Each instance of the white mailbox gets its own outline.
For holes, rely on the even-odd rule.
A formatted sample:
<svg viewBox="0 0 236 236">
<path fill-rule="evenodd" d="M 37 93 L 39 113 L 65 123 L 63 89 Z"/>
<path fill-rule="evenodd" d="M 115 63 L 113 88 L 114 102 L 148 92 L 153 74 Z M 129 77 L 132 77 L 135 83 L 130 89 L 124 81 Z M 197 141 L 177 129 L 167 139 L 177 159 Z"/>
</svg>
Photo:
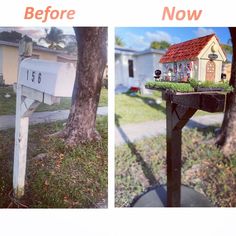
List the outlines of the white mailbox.
<svg viewBox="0 0 236 236">
<path fill-rule="evenodd" d="M 32 89 L 51 95 L 55 97 L 71 97 L 73 89 L 75 77 L 75 69 L 73 65 L 68 63 L 57 62 L 45 60 L 35 59 L 30 59 L 30 58 L 22 61 L 20 65 L 19 78 L 18 83 Z"/>
</svg>

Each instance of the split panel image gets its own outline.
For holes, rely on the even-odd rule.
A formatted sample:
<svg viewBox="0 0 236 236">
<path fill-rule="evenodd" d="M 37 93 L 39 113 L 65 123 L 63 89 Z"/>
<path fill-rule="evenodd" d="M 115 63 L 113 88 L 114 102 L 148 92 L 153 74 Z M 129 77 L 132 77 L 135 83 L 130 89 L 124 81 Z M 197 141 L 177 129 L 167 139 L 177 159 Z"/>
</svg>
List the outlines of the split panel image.
<svg viewBox="0 0 236 236">
<path fill-rule="evenodd" d="M 107 27 L 51 27 L 47 28 L 19 27 L 1 27 L 0 32 L 0 208 L 107 208 L 108 182 L 108 142 L 107 117 L 108 111 L 107 106 L 108 102 L 107 43 Z"/>
<path fill-rule="evenodd" d="M 151 27 L 117 27 L 115 31 L 115 161 L 115 207 L 236 207 L 236 174 L 235 135 L 236 131 L 235 114 L 235 72 L 235 66 L 236 28 L 218 27 L 184 27 L 165 28 Z"/>
</svg>

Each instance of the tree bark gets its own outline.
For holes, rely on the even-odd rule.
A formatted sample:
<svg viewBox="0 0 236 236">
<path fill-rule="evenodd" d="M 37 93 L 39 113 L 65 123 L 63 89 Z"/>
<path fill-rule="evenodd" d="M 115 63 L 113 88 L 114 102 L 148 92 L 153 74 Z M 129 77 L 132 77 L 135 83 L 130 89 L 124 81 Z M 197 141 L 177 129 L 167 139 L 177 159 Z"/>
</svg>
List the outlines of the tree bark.
<svg viewBox="0 0 236 236">
<path fill-rule="evenodd" d="M 232 155 L 230 154 L 235 153 L 236 149 L 236 29 L 235 27 L 231 27 L 229 28 L 230 32 L 232 41 L 233 49 L 233 54 L 232 63 L 230 83 L 234 88 L 233 92 L 227 95 L 226 104 L 226 108 L 222 125 L 220 133 L 216 140 L 216 144 L 221 148 L 224 155 L 227 156 Z"/>
<path fill-rule="evenodd" d="M 102 138 L 96 130 L 96 116 L 102 84 L 103 73 L 107 62 L 107 27 L 75 27 L 74 29 L 76 36 L 78 48 L 78 58 L 75 83 L 74 87 L 70 112 L 66 126 L 61 135 L 66 139 L 66 143 L 70 146 L 74 146 L 79 143 L 83 143 L 88 141 L 97 140 Z"/>
</svg>

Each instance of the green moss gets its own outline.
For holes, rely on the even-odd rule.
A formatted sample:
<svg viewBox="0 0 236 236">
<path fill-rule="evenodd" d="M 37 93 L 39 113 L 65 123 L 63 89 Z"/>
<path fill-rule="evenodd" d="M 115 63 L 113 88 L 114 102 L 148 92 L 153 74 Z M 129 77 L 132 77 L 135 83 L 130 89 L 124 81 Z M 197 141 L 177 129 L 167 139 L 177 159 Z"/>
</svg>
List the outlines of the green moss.
<svg viewBox="0 0 236 236">
<path fill-rule="evenodd" d="M 188 83 L 169 82 L 162 82 L 156 81 L 146 82 L 146 88 L 150 89 L 169 90 L 176 92 L 193 92 L 194 90 L 192 86 Z"/>
<path fill-rule="evenodd" d="M 200 88 L 209 88 L 209 90 L 214 89 L 220 89 L 226 92 L 230 92 L 233 91 L 233 87 L 228 84 L 228 82 L 220 82 L 216 83 L 211 81 L 207 81 L 203 82 L 197 81 L 193 79 L 190 79 L 189 83 L 170 82 L 156 81 L 147 82 L 146 84 L 146 88 L 152 89 L 163 90 L 170 90 L 174 92 L 192 92 L 197 89 Z"/>
<path fill-rule="evenodd" d="M 233 91 L 233 87 L 228 84 L 230 83 L 226 82 L 221 82 L 215 83 L 211 81 L 207 81 L 203 82 L 199 82 L 197 87 L 202 88 L 214 88 L 223 89 L 223 91 L 229 92 Z"/>
</svg>

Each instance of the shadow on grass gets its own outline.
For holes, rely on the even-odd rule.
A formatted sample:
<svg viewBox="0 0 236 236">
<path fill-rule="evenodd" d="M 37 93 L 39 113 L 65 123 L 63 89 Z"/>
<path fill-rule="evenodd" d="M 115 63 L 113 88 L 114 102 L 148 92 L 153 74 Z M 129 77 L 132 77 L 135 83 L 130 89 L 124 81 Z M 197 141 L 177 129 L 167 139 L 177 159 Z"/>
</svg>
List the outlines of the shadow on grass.
<svg viewBox="0 0 236 236">
<path fill-rule="evenodd" d="M 142 170 L 150 185 L 153 185 L 157 183 L 157 181 L 151 169 L 148 165 L 144 160 L 142 156 L 137 149 L 135 145 L 130 141 L 128 137 L 124 131 L 121 127 L 119 121 L 120 117 L 121 118 L 119 115 L 115 115 L 115 121 L 117 125 L 118 130 L 120 133 L 122 137 L 126 142 L 128 146 L 131 151 L 132 154 L 136 156 L 137 162 L 141 164 Z"/>
<path fill-rule="evenodd" d="M 187 124 L 186 123 L 186 127 L 191 129 L 196 128 L 198 132 L 200 132 L 205 136 L 206 136 L 211 133 L 215 134 L 216 137 L 219 131 L 216 130 L 219 129 L 219 126 L 215 125 L 206 125 L 199 122 L 193 120 L 189 120 Z"/>
<path fill-rule="evenodd" d="M 142 170 L 144 175 L 148 181 L 149 185 L 152 186 L 151 188 L 154 186 L 161 186 L 160 184 L 155 177 L 154 172 L 153 174 L 152 170 L 146 162 L 138 150 L 137 151 L 136 145 L 131 142 L 126 134 L 120 125 L 119 120 L 121 118 L 119 115 L 115 115 L 115 121 L 117 125 L 118 130 L 120 133 L 122 137 L 126 142 L 132 154 L 132 155 L 136 156 L 136 159 L 138 163 L 140 163 Z M 166 197 L 167 194 L 165 189 L 161 187 L 161 194 L 158 192 L 156 192 L 157 195 L 161 195 L 159 197 L 163 204 L 164 206 Z M 141 194 L 141 195 L 134 198 L 130 206 L 134 206 L 135 202 L 145 193 Z M 148 192 L 150 189 L 149 187 L 147 190 Z"/>
<path fill-rule="evenodd" d="M 138 99 L 144 103 L 145 104 L 151 107 L 152 108 L 157 109 L 155 110 L 160 111 L 165 114 L 166 114 L 166 110 L 165 107 L 160 106 L 162 105 L 157 104 L 155 99 L 150 97 L 138 96 L 131 96 L 131 93 L 126 93 L 127 96 L 132 97 Z"/>
</svg>

